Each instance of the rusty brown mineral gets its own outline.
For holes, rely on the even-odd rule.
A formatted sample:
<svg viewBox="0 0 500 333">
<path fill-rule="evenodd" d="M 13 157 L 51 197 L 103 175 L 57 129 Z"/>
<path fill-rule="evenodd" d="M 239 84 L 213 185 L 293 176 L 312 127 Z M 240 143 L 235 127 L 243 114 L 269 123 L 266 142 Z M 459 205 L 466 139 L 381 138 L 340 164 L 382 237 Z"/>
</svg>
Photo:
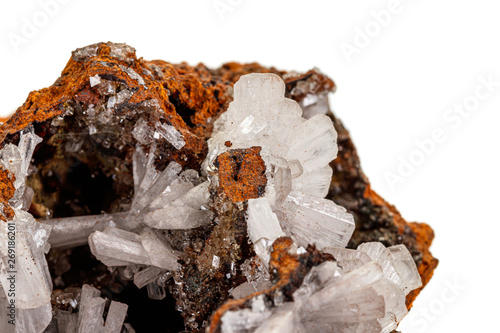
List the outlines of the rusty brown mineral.
<svg viewBox="0 0 500 333">
<path fill-rule="evenodd" d="M 260 197 L 264 191 L 267 181 L 265 174 L 265 166 L 264 161 L 259 157 L 260 147 L 253 147 L 248 149 L 241 149 L 233 150 L 219 155 L 216 161 L 220 180 L 220 184 L 227 196 L 234 202 L 241 202 L 246 200 Z"/>
</svg>

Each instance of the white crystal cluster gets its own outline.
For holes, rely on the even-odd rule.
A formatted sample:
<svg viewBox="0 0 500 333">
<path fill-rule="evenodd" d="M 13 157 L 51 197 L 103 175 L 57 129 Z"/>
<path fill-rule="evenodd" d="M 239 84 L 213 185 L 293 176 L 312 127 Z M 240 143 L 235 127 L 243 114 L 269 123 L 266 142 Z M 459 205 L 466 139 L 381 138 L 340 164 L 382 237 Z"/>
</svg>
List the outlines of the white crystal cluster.
<svg viewBox="0 0 500 333">
<path fill-rule="evenodd" d="M 411 254 L 402 244 L 387 248 L 379 242 L 361 244 L 357 250 L 330 247 L 324 248 L 323 252 L 332 254 L 337 261 L 327 261 L 311 270 L 305 278 L 301 287 L 293 293 L 294 302 L 273 302 L 279 306 L 272 308 L 264 305 L 265 295 L 260 295 L 251 299 L 251 308 L 226 312 L 222 318 L 222 333 L 246 332 L 287 333 L 312 332 L 333 332 L 350 333 L 379 332 L 388 333 L 393 331 L 408 312 L 405 303 L 405 297 L 410 291 L 420 287 L 422 283 Z"/>
<path fill-rule="evenodd" d="M 164 287 L 154 282 L 169 271 L 176 271 L 178 267 L 179 252 L 173 250 L 169 243 L 162 233 L 162 230 L 192 229 L 211 222 L 211 213 L 206 206 L 209 197 L 208 188 L 208 182 L 199 178 L 197 172 L 189 169 L 184 171 L 178 163 L 172 161 L 162 172 L 158 172 L 153 164 L 154 160 L 155 142 L 147 155 L 138 145 L 133 157 L 134 197 L 129 211 L 108 217 L 109 222 L 103 230 L 97 230 L 88 235 L 88 242 L 92 253 L 102 262 L 110 268 L 124 266 L 133 278 L 136 285 L 142 288 L 147 285 L 150 298 L 159 299 L 165 297 Z"/>
<path fill-rule="evenodd" d="M 337 156 L 337 134 L 330 119 L 325 114 L 318 114 L 309 119 L 302 118 L 302 110 L 297 102 L 284 97 L 285 91 L 285 84 L 279 76 L 272 74 L 249 74 L 241 77 L 234 87 L 234 100 L 230 104 L 228 110 L 219 117 L 214 125 L 214 131 L 209 142 L 209 153 L 204 165 L 208 170 L 212 169 L 214 161 L 218 155 L 230 149 L 247 148 L 254 146 L 262 147 L 261 155 L 270 174 L 271 181 L 266 190 L 266 196 L 274 203 L 278 204 L 293 190 L 320 197 L 327 195 L 332 173 L 329 163 Z M 229 140 L 232 144 L 230 148 L 224 144 Z"/>
<path fill-rule="evenodd" d="M 0 305 L 2 309 L 0 316 L 0 332 L 34 333 L 42 332 L 52 319 L 51 299 L 52 283 L 45 256 L 51 246 L 47 242 L 50 232 L 50 227 L 37 222 L 27 211 L 33 196 L 33 190 L 25 185 L 32 155 L 36 145 L 42 140 L 30 130 L 25 130 L 20 136 L 19 145 L 7 144 L 0 152 L 0 165 L 3 170 L 8 170 L 15 178 L 14 184 L 15 192 L 9 203 L 15 214 L 13 219 L 7 222 L 0 221 L 0 251 L 1 255 L 0 266 Z M 10 311 L 14 303 L 15 311 Z M 14 320 L 15 326 L 8 321 Z M 3 211 L 7 207 L 1 207 Z M 8 316 L 14 312 L 14 316 Z"/>
<path fill-rule="evenodd" d="M 217 156 L 229 149 L 261 147 L 261 156 L 265 163 L 268 181 L 265 197 L 248 200 L 247 219 L 249 238 L 253 243 L 256 252 L 265 263 L 269 260 L 269 247 L 276 238 L 284 235 L 293 236 L 299 246 L 305 247 L 309 244 L 314 244 L 320 249 L 326 246 L 346 247 L 355 227 L 354 219 L 347 211 L 330 200 L 323 199 L 327 194 L 331 182 L 332 170 L 329 164 L 337 155 L 337 134 L 330 118 L 323 114 L 317 114 L 308 119 L 302 118 L 302 110 L 298 103 L 285 97 L 285 84 L 279 76 L 272 74 L 249 74 L 241 77 L 234 87 L 234 100 L 215 123 L 213 136 L 209 141 L 209 153 L 204 165 L 208 173 L 214 168 L 213 164 Z M 231 142 L 231 148 L 226 147 L 227 140 Z"/>
<path fill-rule="evenodd" d="M 302 118 L 302 111 L 298 103 L 284 97 L 285 84 L 278 76 L 271 74 L 251 74 L 242 77 L 235 85 L 234 100 L 215 124 L 215 132 L 209 142 L 209 154 L 205 163 L 206 172 L 211 172 L 216 157 L 229 149 L 224 142 L 231 141 L 231 149 L 258 146 L 262 148 L 261 155 L 266 165 L 268 183 L 264 197 L 248 200 L 247 217 L 248 234 L 260 259 L 260 278 L 245 273 L 248 281 L 230 292 L 236 298 L 244 297 L 269 286 L 269 275 L 265 271 L 270 258 L 270 247 L 277 238 L 285 235 L 293 238 L 297 246 L 297 254 L 304 253 L 306 245 L 313 244 L 319 249 L 334 256 L 337 262 L 327 262 L 311 270 L 301 287 L 294 293 L 294 302 L 271 308 L 265 305 L 264 295 L 257 296 L 252 301 L 251 309 L 226 312 L 222 319 L 222 332 L 339 332 L 391 332 L 406 314 L 405 297 L 408 292 L 421 286 L 421 281 L 412 257 L 403 244 L 386 249 L 382 243 L 364 243 L 356 250 L 349 250 L 345 248 L 355 228 L 353 216 L 330 200 L 324 199 L 331 181 L 332 171 L 329 164 L 337 155 L 336 132 L 330 118 L 323 114 L 316 114 L 308 119 Z"/>
<path fill-rule="evenodd" d="M 74 308 L 78 308 L 78 313 L 67 311 L 57 311 L 54 323 L 57 328 L 57 332 L 78 333 L 121 333 L 124 326 L 124 321 L 127 314 L 128 305 L 115 301 L 111 301 L 107 313 L 105 322 L 103 317 L 106 305 L 106 300 L 100 297 L 101 292 L 97 289 L 89 285 L 84 284 L 81 290 L 80 296 L 78 300 L 74 300 Z"/>
<path fill-rule="evenodd" d="M 179 136 L 166 125 L 158 125 L 154 131 L 143 121 L 138 121 L 133 133 L 138 141 L 145 140 L 150 144 L 149 153 L 144 152 L 139 144 L 136 148 L 133 158 L 134 197 L 128 211 L 120 213 L 73 217 L 44 220 L 44 224 L 53 226 L 53 232 L 50 241 L 55 247 L 72 247 L 88 243 L 93 255 L 112 270 L 120 267 L 124 275 L 133 280 L 139 288 L 147 286 L 149 297 L 153 299 L 163 299 L 166 295 L 162 281 L 168 272 L 179 269 L 179 253 L 173 249 L 162 232 L 168 230 L 190 229 L 211 223 L 212 213 L 207 206 L 209 195 L 208 187 L 209 182 L 200 177 L 197 171 L 189 169 L 182 171 L 182 167 L 177 162 L 170 162 L 162 172 L 157 171 L 154 165 L 156 145 L 156 139 L 163 136 L 179 149 L 184 145 Z"/>
<path fill-rule="evenodd" d="M 154 166 L 154 153 L 146 153 L 138 146 L 133 157 L 135 195 L 129 211 L 121 213 L 51 219 L 38 223 L 27 211 L 33 198 L 33 190 L 25 185 L 33 151 L 41 139 L 30 131 L 22 134 L 18 147 L 9 143 L 0 152 L 0 166 L 15 176 L 14 186 L 16 190 L 13 197 L 9 202 L 16 216 L 0 230 L 0 249 L 2 257 L 0 263 L 0 305 L 6 308 L 15 299 L 15 326 L 8 323 L 9 319 L 3 310 L 1 316 L 0 332 L 32 333 L 43 332 L 52 320 L 51 294 L 52 282 L 45 257 L 50 247 L 48 241 L 55 247 L 74 247 L 88 243 L 93 254 L 111 269 L 122 268 L 123 274 L 129 276 L 139 288 L 147 286 L 149 296 L 153 299 L 162 299 L 167 295 L 162 284 L 170 277 L 169 271 L 177 270 L 179 254 L 171 248 L 161 231 L 169 229 L 189 229 L 211 222 L 211 213 L 205 206 L 208 200 L 208 184 L 193 170 L 182 171 L 179 164 L 171 162 L 163 172 L 158 172 Z M 112 301 L 105 327 L 102 317 L 106 300 L 99 297 L 99 290 L 93 289 L 95 296 L 87 295 L 91 287 L 85 286 L 83 290 L 78 322 L 74 321 L 75 314 L 60 314 L 55 319 L 61 332 L 120 332 L 126 313 L 126 305 Z M 175 146 L 182 147 L 181 138 L 169 128 L 160 125 L 158 130 L 150 134 L 154 140 L 163 135 Z M 15 257 L 10 256 L 9 243 L 9 225 L 15 225 Z M 155 152 L 156 141 L 151 141 L 150 151 Z M 139 121 L 136 133 L 144 129 Z M 15 284 L 10 284 L 14 273 Z M 15 285 L 15 298 L 11 293 Z"/>
</svg>

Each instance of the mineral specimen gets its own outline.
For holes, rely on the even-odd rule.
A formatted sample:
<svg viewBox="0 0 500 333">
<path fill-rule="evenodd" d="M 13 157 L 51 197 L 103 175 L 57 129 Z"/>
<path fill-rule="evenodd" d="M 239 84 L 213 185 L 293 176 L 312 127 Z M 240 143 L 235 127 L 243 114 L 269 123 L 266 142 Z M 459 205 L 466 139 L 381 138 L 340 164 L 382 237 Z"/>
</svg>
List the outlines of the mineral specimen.
<svg viewBox="0 0 500 333">
<path fill-rule="evenodd" d="M 15 326 L 8 323 L 10 313 L 2 314 L 1 332 L 171 332 L 179 331 L 208 332 L 392 332 L 404 317 L 421 287 L 426 284 L 438 262 L 428 253 L 433 231 L 425 224 L 407 224 L 395 209 L 373 193 L 359 167 L 359 161 L 345 128 L 330 112 L 327 95 L 336 88 L 332 81 L 316 70 L 303 74 L 281 72 L 254 64 L 242 65 L 230 63 L 218 69 L 137 59 L 133 48 L 124 44 L 99 43 L 76 50 L 61 76 L 52 87 L 31 93 L 26 103 L 0 127 L 0 217 L 6 226 L 1 233 L 0 303 L 4 309 L 15 300 Z M 15 299 L 8 293 L 15 287 Z"/>
</svg>

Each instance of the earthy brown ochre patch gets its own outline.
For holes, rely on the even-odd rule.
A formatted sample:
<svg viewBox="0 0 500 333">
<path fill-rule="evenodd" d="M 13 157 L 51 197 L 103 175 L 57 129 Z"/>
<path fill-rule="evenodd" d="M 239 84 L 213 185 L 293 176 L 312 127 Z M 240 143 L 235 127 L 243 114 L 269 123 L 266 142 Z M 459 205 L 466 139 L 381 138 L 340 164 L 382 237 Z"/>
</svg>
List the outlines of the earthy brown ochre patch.
<svg viewBox="0 0 500 333">
<path fill-rule="evenodd" d="M 90 87 L 89 78 L 96 75 L 114 82 L 124 84 L 135 93 L 115 109 L 117 116 L 123 116 L 133 108 L 148 100 L 158 100 L 162 111 L 158 118 L 175 127 L 184 137 L 186 144 L 181 150 L 171 149 L 169 157 L 182 165 L 186 165 L 186 155 L 193 164 L 203 159 L 206 148 L 205 139 L 210 135 L 213 122 L 220 112 L 226 108 L 231 96 L 227 91 L 230 86 L 213 76 L 203 64 L 193 67 L 183 64 L 174 65 L 158 60 L 149 62 L 136 58 L 134 49 L 128 46 L 129 52 L 119 57 L 113 51 L 116 47 L 111 43 L 100 43 L 94 45 L 95 51 L 90 57 L 82 55 L 81 49 L 74 52 L 58 80 L 51 87 L 31 92 L 26 101 L 0 128 L 0 143 L 7 135 L 16 133 L 33 123 L 41 123 L 65 112 L 76 104 L 83 108 L 97 103 L 100 97 L 97 87 Z M 129 76 L 120 66 L 124 66 L 133 70 L 143 78 L 144 85 Z M 37 127 L 36 135 L 47 134 Z"/>
<path fill-rule="evenodd" d="M 1 206 L 0 215 L 0 221 L 7 221 L 12 219 L 14 215 L 14 211 L 10 206 L 8 202 L 14 196 L 15 190 L 13 183 L 15 180 L 15 176 L 7 170 L 0 167 L 0 208 Z"/>
<path fill-rule="evenodd" d="M 265 174 L 266 169 L 265 164 L 260 155 L 261 147 L 252 147 L 248 149 L 233 149 L 218 156 L 215 162 L 215 166 L 219 169 L 218 171 L 220 184 L 227 196 L 234 202 L 241 202 L 250 199 L 254 199 L 260 197 L 264 193 L 267 182 Z"/>
<path fill-rule="evenodd" d="M 422 260 L 418 268 L 419 273 L 422 279 L 423 286 L 420 288 L 412 291 L 407 295 L 406 302 L 407 307 L 410 308 L 418 295 L 429 281 L 432 277 L 433 273 L 439 262 L 436 258 L 433 257 L 429 250 L 431 244 L 434 237 L 434 233 L 431 227 L 428 224 L 415 222 L 408 225 L 416 236 L 416 245 L 422 254 Z"/>
</svg>

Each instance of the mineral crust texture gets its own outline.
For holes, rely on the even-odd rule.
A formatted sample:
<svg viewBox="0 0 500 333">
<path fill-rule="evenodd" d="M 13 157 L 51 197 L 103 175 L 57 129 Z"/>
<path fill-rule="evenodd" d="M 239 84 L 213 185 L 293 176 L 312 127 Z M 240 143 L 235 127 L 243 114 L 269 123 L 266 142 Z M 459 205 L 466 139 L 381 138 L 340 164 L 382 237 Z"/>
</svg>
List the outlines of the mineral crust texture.
<svg viewBox="0 0 500 333">
<path fill-rule="evenodd" d="M 43 332 L 223 332 L 392 332 L 408 312 L 416 296 L 430 279 L 438 261 L 429 253 L 434 231 L 424 223 L 407 223 L 393 206 L 385 202 L 371 189 L 346 128 L 329 110 L 328 95 L 336 90 L 333 81 L 315 69 L 305 73 L 286 72 L 253 64 L 228 63 L 217 69 L 138 59 L 132 46 L 108 42 L 95 44 L 74 51 L 60 78 L 51 87 L 30 93 L 26 102 L 7 120 L 0 125 L 0 212 L 0 306 L 15 308 L 0 315 L 0 332 L 34 333 Z"/>
</svg>

